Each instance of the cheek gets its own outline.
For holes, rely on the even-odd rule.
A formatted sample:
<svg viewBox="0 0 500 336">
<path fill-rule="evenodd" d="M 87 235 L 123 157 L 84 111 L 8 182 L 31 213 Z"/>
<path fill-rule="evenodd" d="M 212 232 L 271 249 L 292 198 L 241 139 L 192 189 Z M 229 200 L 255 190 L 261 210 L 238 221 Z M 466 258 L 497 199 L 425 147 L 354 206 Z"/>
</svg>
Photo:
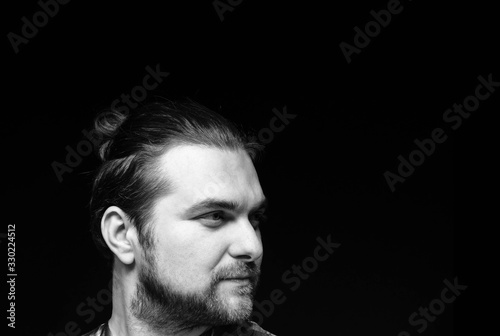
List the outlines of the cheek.
<svg viewBox="0 0 500 336">
<path fill-rule="evenodd" d="M 160 268 L 163 274 L 159 276 L 165 277 L 180 287 L 194 289 L 206 286 L 210 281 L 214 269 L 218 265 L 224 254 L 225 249 L 223 243 L 218 241 L 217 237 L 214 233 L 203 229 L 197 223 L 187 222 L 183 222 L 175 226 L 158 234 L 158 244 L 157 248 L 159 269 Z"/>
</svg>

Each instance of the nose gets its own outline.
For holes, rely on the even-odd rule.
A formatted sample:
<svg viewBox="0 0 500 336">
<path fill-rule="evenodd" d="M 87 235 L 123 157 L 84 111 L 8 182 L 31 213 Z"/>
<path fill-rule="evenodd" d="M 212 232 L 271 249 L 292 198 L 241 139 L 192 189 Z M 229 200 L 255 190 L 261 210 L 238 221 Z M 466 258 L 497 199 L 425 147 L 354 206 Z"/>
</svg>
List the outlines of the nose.
<svg viewBox="0 0 500 336">
<path fill-rule="evenodd" d="M 232 241 L 228 250 L 229 254 L 234 258 L 246 262 L 255 262 L 261 258 L 263 254 L 263 249 L 260 231 L 255 229 L 249 221 L 248 219 L 243 219 L 234 223 L 233 231 L 231 234 Z"/>
</svg>

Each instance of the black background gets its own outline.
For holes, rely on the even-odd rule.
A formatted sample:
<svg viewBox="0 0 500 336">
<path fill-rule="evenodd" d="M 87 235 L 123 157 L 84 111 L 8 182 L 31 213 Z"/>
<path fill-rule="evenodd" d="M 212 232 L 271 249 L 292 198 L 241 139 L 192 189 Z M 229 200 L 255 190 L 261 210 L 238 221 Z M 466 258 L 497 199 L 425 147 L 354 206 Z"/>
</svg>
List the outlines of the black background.
<svg viewBox="0 0 500 336">
<path fill-rule="evenodd" d="M 419 334 L 408 322 L 408 316 L 440 295 L 444 280 L 456 278 L 470 287 L 431 324 L 422 335 L 452 335 L 466 325 L 473 326 L 477 335 L 482 325 L 471 321 L 470 313 L 478 308 L 469 301 L 479 286 L 473 286 L 470 272 L 477 263 L 471 252 L 487 257 L 487 244 L 471 247 L 478 237 L 488 238 L 493 220 L 485 222 L 480 215 L 489 205 L 483 202 L 477 211 L 471 209 L 493 177 L 495 152 L 485 147 L 494 140 L 493 112 L 498 112 L 499 92 L 494 93 L 455 131 L 442 121 L 443 112 L 473 93 L 480 75 L 500 80 L 498 68 L 498 19 L 490 5 L 451 2 L 405 1 L 400 13 L 348 64 L 338 45 L 343 41 L 353 45 L 354 26 L 362 27 L 372 19 L 369 11 L 385 9 L 388 1 L 273 2 L 245 0 L 220 20 L 211 1 L 183 2 L 174 5 L 166 2 L 121 2 L 75 1 L 60 6 L 58 14 L 16 53 L 5 36 L 3 134 L 4 203 L 4 233 L 8 224 L 16 224 L 16 331 L 22 335 L 46 335 L 63 331 L 67 322 L 75 321 L 84 333 L 108 319 L 110 304 L 89 324 L 75 312 L 77 306 L 106 286 L 110 277 L 90 238 L 88 204 L 92 171 L 98 160 L 90 155 L 59 183 L 50 164 L 64 161 L 68 144 L 73 149 L 83 138 L 81 131 L 89 128 L 96 113 L 143 81 L 146 65 L 171 73 L 150 97 L 157 94 L 172 99 L 189 97 L 256 131 L 268 126 L 273 107 L 297 115 L 283 131 L 275 134 L 259 170 L 262 186 L 271 203 L 269 224 L 263 229 L 265 253 L 262 282 L 256 301 L 266 300 L 273 289 L 282 289 L 287 298 L 264 322 L 263 327 L 278 335 L 397 335 L 402 331 Z M 445 129 L 448 139 L 392 193 L 383 177 L 384 171 L 397 171 L 398 155 L 406 157 L 415 149 L 414 140 L 428 138 L 436 126 Z M 281 279 L 283 273 L 313 254 L 317 238 L 330 236 L 342 246 L 293 292 Z M 30 17 L 41 8 L 34 0 L 8 4 L 4 14 L 4 36 L 11 32 L 20 34 L 23 16 Z"/>
</svg>

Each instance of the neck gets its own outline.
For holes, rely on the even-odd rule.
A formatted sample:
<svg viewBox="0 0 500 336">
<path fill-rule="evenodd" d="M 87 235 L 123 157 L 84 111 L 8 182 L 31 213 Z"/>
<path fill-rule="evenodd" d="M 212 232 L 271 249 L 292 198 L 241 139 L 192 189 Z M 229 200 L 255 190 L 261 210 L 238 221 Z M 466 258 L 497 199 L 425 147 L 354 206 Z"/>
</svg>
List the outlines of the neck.
<svg viewBox="0 0 500 336">
<path fill-rule="evenodd" d="M 173 328 L 156 328 L 135 317 L 130 310 L 131 302 L 135 289 L 135 280 L 132 274 L 120 274 L 119 277 L 115 271 L 113 273 L 113 290 L 112 294 L 113 302 L 112 315 L 108 323 L 111 332 L 111 336 L 199 336 L 209 328 L 208 326 L 201 326 L 185 330 L 173 330 Z"/>
<path fill-rule="evenodd" d="M 117 315 L 115 315 L 113 310 L 113 313 L 108 323 L 111 332 L 111 336 L 199 336 L 209 328 L 205 326 L 203 327 L 197 327 L 193 329 L 181 331 L 164 330 L 160 330 L 154 329 L 147 325 L 137 320 L 132 317 L 128 320 L 121 318 Z"/>
</svg>

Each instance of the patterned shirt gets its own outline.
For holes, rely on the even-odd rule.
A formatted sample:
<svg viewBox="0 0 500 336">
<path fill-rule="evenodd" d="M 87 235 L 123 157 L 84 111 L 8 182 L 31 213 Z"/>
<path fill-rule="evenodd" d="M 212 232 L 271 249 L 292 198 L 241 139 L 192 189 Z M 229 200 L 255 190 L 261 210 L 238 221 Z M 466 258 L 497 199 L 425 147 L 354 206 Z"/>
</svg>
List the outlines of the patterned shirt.
<svg viewBox="0 0 500 336">
<path fill-rule="evenodd" d="M 199 336 L 276 336 L 268 332 L 261 328 L 259 325 L 252 321 L 248 321 L 240 325 L 227 326 L 221 327 L 214 327 L 209 329 Z M 111 335 L 107 322 L 102 324 L 98 327 L 90 332 L 81 336 L 120 336 L 118 335 Z"/>
</svg>

